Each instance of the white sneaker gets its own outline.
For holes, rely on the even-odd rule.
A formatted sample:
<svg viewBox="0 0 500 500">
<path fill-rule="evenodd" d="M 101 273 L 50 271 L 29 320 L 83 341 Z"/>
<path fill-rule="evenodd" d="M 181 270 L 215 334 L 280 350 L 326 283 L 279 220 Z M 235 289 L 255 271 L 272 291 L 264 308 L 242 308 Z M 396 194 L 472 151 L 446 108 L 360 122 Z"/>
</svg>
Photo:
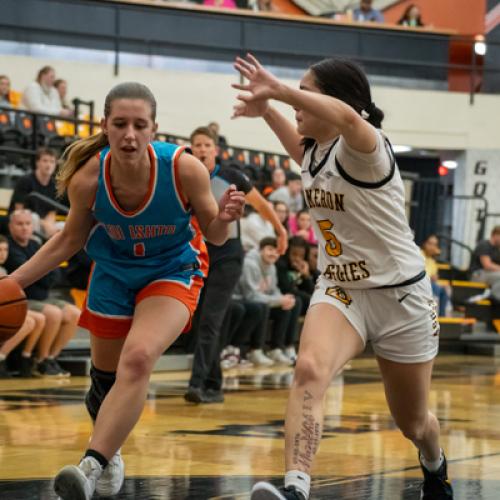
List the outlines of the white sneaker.
<svg viewBox="0 0 500 500">
<path fill-rule="evenodd" d="M 274 361 L 277 364 L 291 366 L 294 362 L 288 357 L 285 354 L 281 349 L 277 348 L 272 350 L 267 353 L 270 359 Z"/>
<path fill-rule="evenodd" d="M 94 493 L 97 481 L 103 472 L 102 468 L 98 461 L 92 457 L 84 457 L 78 466 L 67 466 L 60 470 L 54 481 L 54 489 L 61 500 L 90 500 Z"/>
<path fill-rule="evenodd" d="M 270 366 L 274 365 L 274 361 L 264 354 L 263 349 L 254 349 L 247 354 L 247 359 L 256 366 Z"/>
<path fill-rule="evenodd" d="M 109 462 L 96 484 L 96 491 L 100 496 L 109 497 L 118 494 L 124 483 L 124 463 L 119 449 Z"/>
<path fill-rule="evenodd" d="M 295 362 L 297 359 L 297 354 L 294 346 L 289 346 L 284 349 L 284 354 L 293 362 Z"/>
</svg>

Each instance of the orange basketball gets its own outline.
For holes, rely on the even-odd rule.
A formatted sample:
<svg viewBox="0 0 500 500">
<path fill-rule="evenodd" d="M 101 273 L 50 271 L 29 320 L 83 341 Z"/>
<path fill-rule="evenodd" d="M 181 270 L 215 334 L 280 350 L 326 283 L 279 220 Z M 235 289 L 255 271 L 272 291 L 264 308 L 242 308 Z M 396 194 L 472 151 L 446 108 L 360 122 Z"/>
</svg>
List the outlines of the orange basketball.
<svg viewBox="0 0 500 500">
<path fill-rule="evenodd" d="M 12 337 L 17 332 L 24 322 L 27 314 L 27 300 L 24 291 L 14 279 L 7 277 L 2 277 L 0 280 L 0 345 Z"/>
</svg>

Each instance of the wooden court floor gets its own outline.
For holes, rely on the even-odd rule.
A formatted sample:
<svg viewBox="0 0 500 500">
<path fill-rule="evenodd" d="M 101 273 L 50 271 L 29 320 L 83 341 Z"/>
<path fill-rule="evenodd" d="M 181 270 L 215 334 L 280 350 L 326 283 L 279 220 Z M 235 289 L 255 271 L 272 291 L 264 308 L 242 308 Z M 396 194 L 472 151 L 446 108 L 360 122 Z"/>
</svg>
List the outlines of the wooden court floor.
<svg viewBox="0 0 500 500">
<path fill-rule="evenodd" d="M 187 384 L 188 372 L 156 373 L 151 383 L 149 396 L 142 418 L 123 449 L 127 478 L 119 499 L 248 499 L 249 488 L 258 479 L 267 478 L 280 484 L 283 467 L 283 418 L 288 386 L 293 375 L 290 369 L 232 371 L 227 374 L 226 401 L 222 404 L 196 406 L 185 403 L 182 396 Z M 375 362 L 369 357 L 352 362 L 352 368 L 334 380 L 327 394 L 324 436 L 315 466 L 311 499 L 418 499 L 420 477 L 415 450 L 397 431 L 388 413 Z M 87 378 L 73 378 L 68 381 L 14 379 L 0 382 L 0 500 L 56 499 L 51 484 L 52 477 L 62 465 L 77 462 L 89 436 L 90 426 L 82 401 L 88 382 Z M 437 360 L 430 405 L 440 420 L 456 500 L 500 500 L 500 362 L 490 357 L 476 357 L 441 355 Z"/>
</svg>

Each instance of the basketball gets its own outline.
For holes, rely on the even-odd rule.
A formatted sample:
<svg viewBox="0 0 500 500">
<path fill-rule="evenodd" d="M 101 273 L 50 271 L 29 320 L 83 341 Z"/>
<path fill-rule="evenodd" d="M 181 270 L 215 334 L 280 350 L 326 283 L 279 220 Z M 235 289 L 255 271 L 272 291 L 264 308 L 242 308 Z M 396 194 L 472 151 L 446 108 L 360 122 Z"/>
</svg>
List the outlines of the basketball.
<svg viewBox="0 0 500 500">
<path fill-rule="evenodd" d="M 12 337 L 24 323 L 27 311 L 27 300 L 24 291 L 14 279 L 7 277 L 2 277 L 0 280 L 0 345 Z"/>
</svg>

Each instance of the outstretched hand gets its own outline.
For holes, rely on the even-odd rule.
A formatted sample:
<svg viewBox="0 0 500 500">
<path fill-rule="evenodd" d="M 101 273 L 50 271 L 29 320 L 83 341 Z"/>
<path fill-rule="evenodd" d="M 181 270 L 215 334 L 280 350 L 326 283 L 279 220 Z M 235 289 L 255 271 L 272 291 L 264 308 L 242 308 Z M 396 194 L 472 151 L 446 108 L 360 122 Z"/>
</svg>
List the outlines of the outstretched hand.
<svg viewBox="0 0 500 500">
<path fill-rule="evenodd" d="M 245 196 L 243 192 L 237 190 L 235 185 L 231 185 L 222 196 L 219 202 L 219 219 L 225 222 L 231 222 L 235 220 L 240 219 L 243 215 L 245 203 Z"/>
<path fill-rule="evenodd" d="M 234 107 L 233 119 L 240 116 L 253 117 L 263 116 L 268 108 L 268 99 L 275 98 L 279 90 L 281 84 L 277 78 L 269 72 L 263 68 L 259 61 L 252 54 L 247 54 L 246 58 L 237 57 L 234 64 L 234 68 L 244 77 L 248 80 L 248 84 L 232 84 L 233 88 L 244 91 L 245 93 L 238 94 L 237 99 L 241 102 Z"/>
</svg>

